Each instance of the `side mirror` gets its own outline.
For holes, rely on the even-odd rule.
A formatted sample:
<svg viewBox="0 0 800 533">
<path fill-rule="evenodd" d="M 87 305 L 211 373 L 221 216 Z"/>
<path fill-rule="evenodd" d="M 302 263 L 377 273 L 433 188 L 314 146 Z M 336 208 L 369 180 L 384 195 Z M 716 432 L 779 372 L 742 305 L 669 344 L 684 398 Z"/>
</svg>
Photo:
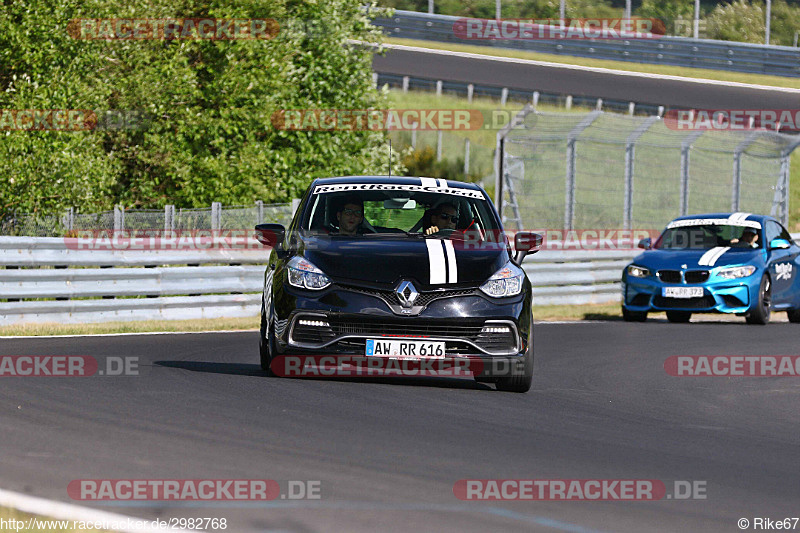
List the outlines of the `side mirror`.
<svg viewBox="0 0 800 533">
<path fill-rule="evenodd" d="M 644 238 L 639 241 L 637 246 L 640 248 L 647 250 L 652 248 L 652 239 L 648 237 L 649 238 Z"/>
<path fill-rule="evenodd" d="M 770 241 L 769 246 L 769 250 L 776 249 L 786 249 L 791 246 L 790 242 L 784 239 L 777 238 Z"/>
<path fill-rule="evenodd" d="M 532 254 L 538 252 L 543 242 L 543 236 L 537 233 L 522 231 L 518 231 L 515 236 L 515 246 L 516 254 L 513 260 L 515 264 L 520 265 L 528 253 Z"/>
<path fill-rule="evenodd" d="M 255 236 L 258 241 L 266 246 L 273 248 L 279 249 L 285 238 L 285 229 L 283 225 L 279 224 L 260 224 L 255 226 Z"/>
</svg>

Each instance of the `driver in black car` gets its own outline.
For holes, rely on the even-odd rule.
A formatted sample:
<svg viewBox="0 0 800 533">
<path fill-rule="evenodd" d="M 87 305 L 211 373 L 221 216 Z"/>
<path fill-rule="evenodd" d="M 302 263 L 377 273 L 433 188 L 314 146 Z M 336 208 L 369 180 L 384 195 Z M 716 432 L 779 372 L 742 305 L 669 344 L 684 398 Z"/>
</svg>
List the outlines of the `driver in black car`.
<svg viewBox="0 0 800 533">
<path fill-rule="evenodd" d="M 364 208 L 362 199 L 356 195 L 346 197 L 336 215 L 339 226 L 338 232 L 333 234 L 349 236 L 354 236 L 363 233 L 362 223 L 364 218 Z"/>
<path fill-rule="evenodd" d="M 444 203 L 439 205 L 431 215 L 431 223 L 430 227 L 426 228 L 424 234 L 427 236 L 445 229 L 449 229 L 454 230 L 459 219 L 458 211 L 454 205 L 448 203 Z"/>
</svg>

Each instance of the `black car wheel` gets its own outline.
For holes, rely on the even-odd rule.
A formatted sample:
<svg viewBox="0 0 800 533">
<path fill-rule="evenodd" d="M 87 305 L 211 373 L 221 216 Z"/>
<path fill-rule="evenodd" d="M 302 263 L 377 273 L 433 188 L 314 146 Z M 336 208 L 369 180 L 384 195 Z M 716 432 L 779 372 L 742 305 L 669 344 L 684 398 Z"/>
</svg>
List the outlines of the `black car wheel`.
<svg viewBox="0 0 800 533">
<path fill-rule="evenodd" d="M 690 321 L 692 313 L 683 311 L 667 311 L 666 314 L 669 322 L 676 323 L 687 323 Z"/>
<path fill-rule="evenodd" d="M 788 318 L 789 322 L 794 323 L 800 323 L 800 309 L 796 310 L 789 310 L 787 313 Z"/>
<path fill-rule="evenodd" d="M 646 312 L 631 311 L 622 306 L 622 315 L 624 320 L 628 322 L 646 322 L 648 313 Z"/>
<path fill-rule="evenodd" d="M 751 324 L 766 325 L 770 319 L 771 291 L 771 282 L 769 277 L 766 273 L 762 278 L 759 289 L 759 294 L 758 299 L 753 305 L 746 316 L 746 323 Z"/>
<path fill-rule="evenodd" d="M 262 369 L 268 376 L 272 377 L 276 375 L 271 368 L 272 356 L 274 352 L 275 341 L 274 340 L 274 334 L 271 328 L 269 328 L 269 322 L 270 318 L 267 318 L 262 302 L 260 336 L 259 343 L 260 361 L 260 365 Z"/>
</svg>

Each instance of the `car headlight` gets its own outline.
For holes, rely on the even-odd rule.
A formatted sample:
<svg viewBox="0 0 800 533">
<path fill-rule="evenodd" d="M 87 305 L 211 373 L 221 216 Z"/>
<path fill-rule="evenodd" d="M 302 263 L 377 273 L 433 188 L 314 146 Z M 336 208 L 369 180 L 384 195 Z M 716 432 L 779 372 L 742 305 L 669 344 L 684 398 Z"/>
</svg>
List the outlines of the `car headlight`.
<svg viewBox="0 0 800 533">
<path fill-rule="evenodd" d="M 507 297 L 517 295 L 522 291 L 523 281 L 525 274 L 521 269 L 509 261 L 506 265 L 489 278 L 480 288 L 486 295 L 496 298 Z"/>
<path fill-rule="evenodd" d="M 736 267 L 724 268 L 718 271 L 717 274 L 720 277 L 728 279 L 735 279 L 742 278 L 750 276 L 755 273 L 757 267 L 750 265 L 745 266 L 740 266 Z"/>
<path fill-rule="evenodd" d="M 309 261 L 299 256 L 295 256 L 289 262 L 287 266 L 288 270 L 288 280 L 290 285 L 299 288 L 315 290 L 319 290 L 323 289 L 331 284 L 331 280 L 319 269 Z"/>
<path fill-rule="evenodd" d="M 650 276 L 650 270 L 646 268 L 635 265 L 630 265 L 626 268 L 629 275 L 634 277 L 643 278 Z"/>
</svg>

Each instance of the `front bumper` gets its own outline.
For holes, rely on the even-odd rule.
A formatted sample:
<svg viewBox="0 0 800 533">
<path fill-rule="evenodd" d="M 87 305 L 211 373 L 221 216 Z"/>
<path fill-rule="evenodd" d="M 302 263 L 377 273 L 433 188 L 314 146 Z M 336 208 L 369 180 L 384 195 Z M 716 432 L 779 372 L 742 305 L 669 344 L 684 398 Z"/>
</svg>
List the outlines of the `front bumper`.
<svg viewBox="0 0 800 533">
<path fill-rule="evenodd" d="M 274 327 L 276 347 L 279 354 L 290 353 L 365 356 L 367 339 L 421 340 L 445 343 L 446 358 L 504 359 L 513 362 L 523 357 L 528 350 L 532 337 L 532 322 L 530 285 L 527 281 L 519 296 L 493 301 L 476 290 L 460 288 L 447 292 L 451 296 L 441 297 L 427 295 L 424 308 L 416 316 L 401 316 L 392 311 L 392 302 L 387 302 L 384 295 L 361 288 L 343 287 L 335 284 L 318 293 L 298 290 L 283 283 L 277 284 L 274 302 Z"/>
<path fill-rule="evenodd" d="M 738 280 L 716 279 L 712 276 L 710 281 L 698 284 L 676 283 L 665 283 L 653 276 L 646 278 L 634 278 L 625 272 L 622 281 L 622 293 L 623 305 L 627 310 L 636 312 L 649 311 L 684 311 L 696 313 L 709 312 L 731 313 L 736 314 L 745 313 L 758 298 L 758 282 L 759 278 L 757 274 Z M 703 297 L 685 298 L 664 297 L 662 290 L 666 287 L 702 287 Z"/>
</svg>

